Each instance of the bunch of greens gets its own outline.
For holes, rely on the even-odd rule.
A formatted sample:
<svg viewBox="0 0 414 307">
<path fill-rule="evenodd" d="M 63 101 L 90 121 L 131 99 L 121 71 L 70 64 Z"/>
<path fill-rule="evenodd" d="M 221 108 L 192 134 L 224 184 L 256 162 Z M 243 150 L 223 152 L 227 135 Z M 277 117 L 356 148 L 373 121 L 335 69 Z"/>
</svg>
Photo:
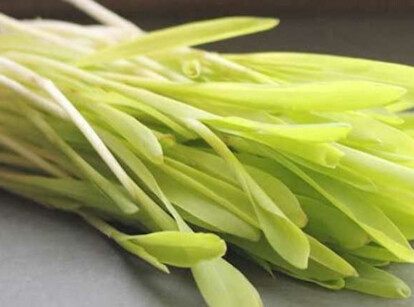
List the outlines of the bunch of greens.
<svg viewBox="0 0 414 307">
<path fill-rule="evenodd" d="M 210 306 L 263 306 L 258 293 L 245 277 L 222 257 L 227 245 L 271 274 L 276 271 L 334 290 L 345 288 L 387 298 L 410 297 L 410 289 L 404 282 L 381 268 L 392 262 L 414 263 L 414 252 L 409 243 L 414 237 L 414 116 L 407 112 L 414 104 L 414 69 L 406 66 L 352 58 L 292 53 L 218 54 L 189 47 L 269 29 L 277 25 L 277 19 L 234 17 L 191 23 L 148 33 L 90 0 L 67 0 L 104 24 L 88 26 L 53 20 L 17 20 L 0 14 L 0 187 L 49 207 L 77 214 L 125 249 L 166 273 L 169 265 L 190 268 L 203 297 Z M 120 230 L 122 224 L 143 234 L 130 235 Z"/>
</svg>

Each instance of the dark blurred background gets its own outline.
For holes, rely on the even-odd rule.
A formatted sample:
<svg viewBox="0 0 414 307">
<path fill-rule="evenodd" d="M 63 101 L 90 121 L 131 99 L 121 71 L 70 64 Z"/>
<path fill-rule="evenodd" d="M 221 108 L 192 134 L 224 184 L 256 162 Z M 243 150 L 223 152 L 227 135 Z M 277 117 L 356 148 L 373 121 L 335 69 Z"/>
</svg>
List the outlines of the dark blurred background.
<svg viewBox="0 0 414 307">
<path fill-rule="evenodd" d="M 250 14 L 273 15 L 288 13 L 302 14 L 357 13 L 414 13 L 414 0 L 408 0 L 100 0 L 101 3 L 117 11 L 125 16 L 134 18 L 161 17 L 195 17 L 237 14 Z M 47 15 L 51 17 L 85 19 L 83 15 L 78 13 L 62 1 L 56 0 L 0 0 L 0 10 L 18 17 L 32 17 L 38 15 Z"/>
</svg>

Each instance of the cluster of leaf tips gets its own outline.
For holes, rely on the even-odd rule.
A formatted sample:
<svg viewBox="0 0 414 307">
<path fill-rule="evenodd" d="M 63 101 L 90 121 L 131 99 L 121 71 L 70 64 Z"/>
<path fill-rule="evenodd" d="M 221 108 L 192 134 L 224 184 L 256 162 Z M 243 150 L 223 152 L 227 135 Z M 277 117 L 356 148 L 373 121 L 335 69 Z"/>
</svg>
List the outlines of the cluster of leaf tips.
<svg viewBox="0 0 414 307">
<path fill-rule="evenodd" d="M 404 282 L 380 268 L 392 262 L 414 263 L 414 252 L 408 241 L 414 239 L 414 115 L 406 111 L 414 106 L 414 67 L 338 56 L 293 53 L 219 54 L 189 47 L 270 29 L 277 24 L 277 19 L 236 17 L 197 22 L 146 33 L 134 25 L 90 0 L 67 0 L 103 24 L 86 26 L 55 20 L 16 20 L 0 13 L 0 187 L 49 207 L 76 213 L 128 251 L 167 273 L 168 265 L 190 268 L 203 297 L 210 306 L 263 306 L 258 293 L 245 277 L 222 257 L 228 246 L 269 272 L 277 271 L 331 289 L 349 289 L 388 298 L 410 297 L 410 289 Z M 113 227 L 120 224 L 142 232 L 131 236 Z"/>
</svg>

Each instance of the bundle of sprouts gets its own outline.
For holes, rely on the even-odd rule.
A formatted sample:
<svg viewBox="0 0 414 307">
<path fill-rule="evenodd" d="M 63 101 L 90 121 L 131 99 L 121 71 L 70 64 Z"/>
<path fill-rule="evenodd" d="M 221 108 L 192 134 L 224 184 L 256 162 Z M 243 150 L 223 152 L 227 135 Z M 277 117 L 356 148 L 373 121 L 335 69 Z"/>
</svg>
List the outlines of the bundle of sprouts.
<svg viewBox="0 0 414 307">
<path fill-rule="evenodd" d="M 222 258 L 228 247 L 271 274 L 278 272 L 334 290 L 345 288 L 386 298 L 404 298 L 410 296 L 410 289 L 405 283 L 382 268 L 393 262 L 414 263 L 414 252 L 408 241 L 414 239 L 414 115 L 407 112 L 414 104 L 414 67 L 368 60 L 326 55 L 275 52 L 244 54 L 220 54 L 191 47 L 270 29 L 279 23 L 274 18 L 232 17 L 190 23 L 147 33 L 91 0 L 66 0 L 99 21 L 102 25 L 84 25 L 54 20 L 17 20 L 0 14 L 0 188 L 30 199 L 47 207 L 77 214 L 126 250 L 164 272 L 169 272 L 168 266 L 189 268 L 204 299 L 211 306 L 262 306 L 259 294 L 242 273 Z"/>
</svg>

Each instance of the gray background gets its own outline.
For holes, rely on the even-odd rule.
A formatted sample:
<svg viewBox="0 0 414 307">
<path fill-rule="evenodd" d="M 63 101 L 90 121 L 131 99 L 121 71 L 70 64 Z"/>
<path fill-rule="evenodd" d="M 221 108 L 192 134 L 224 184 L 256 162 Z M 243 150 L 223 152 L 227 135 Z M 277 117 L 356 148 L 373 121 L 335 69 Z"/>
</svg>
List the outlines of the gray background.
<svg viewBox="0 0 414 307">
<path fill-rule="evenodd" d="M 173 270 L 171 275 L 162 274 L 140 261 L 128 255 L 74 216 L 44 209 L 31 202 L 0 191 L 0 306 L 4 307 L 101 306 L 138 306 L 142 307 L 175 306 L 205 306 L 187 270 Z M 307 51 L 365 57 L 414 64 L 414 20 L 408 15 L 335 15 L 327 17 L 299 16 L 282 15 L 282 22 L 277 30 L 266 33 L 208 46 L 211 50 L 228 51 L 253 51 L 282 50 Z M 374 306 L 378 307 L 395 306 L 414 306 L 414 299 L 400 301 L 379 299 L 348 291 L 331 292 L 309 284 L 296 281 L 278 274 L 274 279 L 240 259 L 232 257 L 232 261 L 244 272 L 261 293 L 265 306 L 293 307 L 300 306 Z M 414 266 L 394 265 L 390 268 L 414 288 Z M 179 20 L 145 21 L 140 23 L 146 30 L 179 22 Z"/>
</svg>

